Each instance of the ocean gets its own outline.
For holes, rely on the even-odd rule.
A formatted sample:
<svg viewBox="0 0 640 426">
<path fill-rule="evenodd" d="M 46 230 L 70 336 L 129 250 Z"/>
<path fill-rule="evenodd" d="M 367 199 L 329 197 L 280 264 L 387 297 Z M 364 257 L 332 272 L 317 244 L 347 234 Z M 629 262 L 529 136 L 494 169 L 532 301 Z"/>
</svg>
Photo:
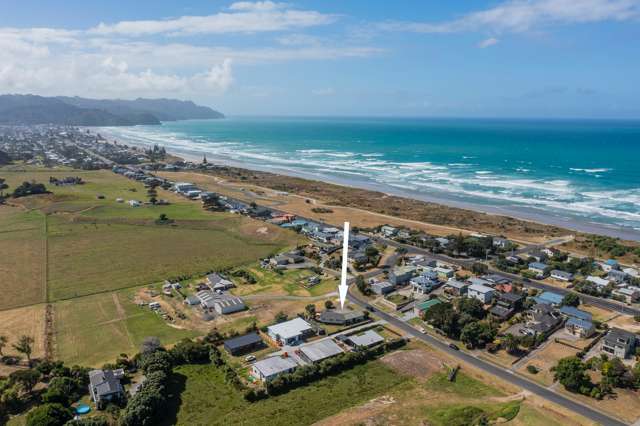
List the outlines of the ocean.
<svg viewBox="0 0 640 426">
<path fill-rule="evenodd" d="M 138 145 L 159 144 L 174 152 L 196 159 L 206 156 L 209 162 L 233 165 L 372 189 L 428 201 L 528 219 L 584 231 L 640 240 L 640 121 L 516 120 L 484 119 L 234 117 L 220 120 L 193 120 L 164 123 L 158 126 L 113 127 L 96 129 L 111 140 Z"/>
</svg>

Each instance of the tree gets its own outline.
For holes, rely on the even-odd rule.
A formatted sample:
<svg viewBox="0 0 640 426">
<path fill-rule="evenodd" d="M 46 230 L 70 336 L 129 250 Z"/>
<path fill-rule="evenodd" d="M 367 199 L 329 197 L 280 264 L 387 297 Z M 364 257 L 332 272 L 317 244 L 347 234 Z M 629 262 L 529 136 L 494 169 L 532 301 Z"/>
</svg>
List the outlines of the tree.
<svg viewBox="0 0 640 426">
<path fill-rule="evenodd" d="M 513 354 L 517 352 L 519 348 L 519 339 L 515 336 L 513 334 L 509 333 L 504 336 L 503 340 L 503 344 L 505 349 L 509 354 Z"/>
<path fill-rule="evenodd" d="M 38 371 L 31 369 L 25 369 L 21 370 L 17 370 L 10 375 L 10 379 L 12 383 L 17 384 L 23 392 L 27 394 L 31 392 L 40 379 L 40 374 Z"/>
<path fill-rule="evenodd" d="M 307 304 L 305 308 L 305 315 L 307 319 L 314 319 L 316 314 L 316 308 L 314 304 Z"/>
<path fill-rule="evenodd" d="M 144 339 L 141 345 L 141 353 L 153 352 L 157 350 L 162 347 L 159 338 L 154 336 L 149 336 L 145 338 Z"/>
<path fill-rule="evenodd" d="M 379 253 L 378 249 L 374 246 L 367 246 L 365 249 L 365 255 L 370 258 L 377 256 Z"/>
<path fill-rule="evenodd" d="M 488 266 L 485 264 L 479 262 L 475 262 L 472 266 L 471 270 L 474 274 L 479 275 L 483 275 L 487 273 L 488 271 Z"/>
<path fill-rule="evenodd" d="M 15 199 L 16 198 L 32 195 L 49 193 L 44 184 L 32 182 L 23 182 L 20 186 L 16 187 L 12 195 Z"/>
<path fill-rule="evenodd" d="M 16 344 L 13 344 L 13 348 L 20 353 L 24 354 L 27 358 L 29 366 L 31 365 L 32 346 L 35 340 L 30 336 L 22 335 Z"/>
<path fill-rule="evenodd" d="M 5 348 L 8 342 L 8 338 L 6 336 L 2 335 L 0 335 L 0 357 L 1 359 L 4 355 L 3 352 L 4 346 Z"/>
<path fill-rule="evenodd" d="M 288 317 L 284 312 L 280 311 L 275 316 L 275 322 L 277 323 L 281 323 L 287 321 Z"/>
<path fill-rule="evenodd" d="M 562 301 L 562 305 L 576 307 L 580 305 L 580 300 L 579 296 L 575 293 L 570 292 L 565 295 Z"/>
<path fill-rule="evenodd" d="M 332 301 L 330 300 L 326 300 L 324 305 L 325 305 L 326 310 L 327 309 L 333 309 L 334 305 Z"/>
<path fill-rule="evenodd" d="M 64 424 L 73 418 L 73 415 L 71 410 L 58 403 L 52 404 L 45 404 L 37 407 L 29 412 L 26 419 L 27 426 L 59 426 Z"/>
<path fill-rule="evenodd" d="M 486 316 L 486 312 L 481 301 L 475 298 L 464 297 L 458 300 L 457 305 L 457 309 L 460 314 L 465 314 L 476 320 L 482 319 Z"/>
<path fill-rule="evenodd" d="M 463 327 L 460 336 L 462 342 L 472 347 L 483 347 L 495 339 L 496 331 L 489 323 L 485 322 L 475 321 L 467 324 Z"/>
<path fill-rule="evenodd" d="M 4 190 L 8 189 L 9 188 L 8 184 L 4 183 L 7 181 L 3 178 L 0 178 L 0 200 L 4 199 Z"/>
<path fill-rule="evenodd" d="M 358 275 L 355 282 L 358 289 L 363 295 L 367 295 L 371 294 L 371 287 L 366 281 L 362 275 Z"/>
<path fill-rule="evenodd" d="M 562 358 L 552 370 L 554 371 L 554 379 L 558 381 L 568 390 L 572 392 L 577 392 L 585 394 L 591 390 L 592 384 L 589 377 L 586 372 L 586 366 L 581 360 L 574 356 Z"/>
<path fill-rule="evenodd" d="M 442 330 L 447 336 L 455 338 L 459 337 L 459 326 L 458 322 L 459 316 L 454 310 L 452 305 L 449 303 L 442 303 L 431 307 L 424 315 L 424 320 L 436 328 Z"/>
</svg>

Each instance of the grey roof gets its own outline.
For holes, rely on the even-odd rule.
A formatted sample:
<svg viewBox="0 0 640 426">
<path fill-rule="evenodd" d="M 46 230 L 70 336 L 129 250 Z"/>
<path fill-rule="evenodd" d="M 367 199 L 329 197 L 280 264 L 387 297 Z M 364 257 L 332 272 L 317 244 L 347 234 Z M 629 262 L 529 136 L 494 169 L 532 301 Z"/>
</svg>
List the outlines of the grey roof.
<svg viewBox="0 0 640 426">
<path fill-rule="evenodd" d="M 276 335 L 283 339 L 287 339 L 299 336 L 312 329 L 311 325 L 301 318 L 297 317 L 291 320 L 273 325 L 268 327 L 268 330 L 270 334 Z"/>
<path fill-rule="evenodd" d="M 355 320 L 360 319 L 364 317 L 364 313 L 362 311 L 348 310 L 341 310 L 337 309 L 335 310 L 326 310 L 321 313 L 319 320 L 321 322 L 346 322 Z"/>
<path fill-rule="evenodd" d="M 273 356 L 275 357 L 266 358 L 257 362 L 252 367 L 259 371 L 263 376 L 268 377 L 275 375 L 280 374 L 289 370 L 297 367 L 299 365 L 291 358 L 283 358 L 279 356 Z"/>
<path fill-rule="evenodd" d="M 512 303 L 516 303 L 524 298 L 524 296 L 516 293 L 507 292 L 505 293 L 500 293 L 499 295 L 499 299 L 507 301 Z"/>
<path fill-rule="evenodd" d="M 262 340 L 260 336 L 255 332 L 250 333 L 224 341 L 224 345 L 228 350 L 232 350 L 242 348 L 260 343 Z"/>
<path fill-rule="evenodd" d="M 624 345 L 630 344 L 637 339 L 637 335 L 631 332 L 618 328 L 611 328 L 604 338 L 605 342 L 612 344 L 626 344 Z"/>
<path fill-rule="evenodd" d="M 325 339 L 320 341 L 308 344 L 300 348 L 300 351 L 312 362 L 317 362 L 334 356 L 339 354 L 343 352 L 343 351 L 333 340 L 329 339 Z"/>
<path fill-rule="evenodd" d="M 349 340 L 351 341 L 354 346 L 363 346 L 368 347 L 384 341 L 384 338 L 374 331 L 372 330 L 368 330 L 363 333 L 358 335 L 349 336 Z"/>
<path fill-rule="evenodd" d="M 569 272 L 561 270 L 553 269 L 550 274 L 553 276 L 558 276 L 566 278 L 572 278 L 573 276 L 573 274 Z"/>
<path fill-rule="evenodd" d="M 91 370 L 89 374 L 90 385 L 93 390 L 94 394 L 98 397 L 106 396 L 111 394 L 123 392 L 123 388 L 120 382 L 116 377 L 113 370 Z"/>
<path fill-rule="evenodd" d="M 490 309 L 490 313 L 499 317 L 502 318 L 508 317 L 510 315 L 514 312 L 514 308 L 507 308 L 499 305 L 495 305 Z"/>
<path fill-rule="evenodd" d="M 533 263 L 529 263 L 528 267 L 531 269 L 544 270 L 547 268 L 547 265 L 543 263 L 539 262 L 531 262 Z"/>
</svg>

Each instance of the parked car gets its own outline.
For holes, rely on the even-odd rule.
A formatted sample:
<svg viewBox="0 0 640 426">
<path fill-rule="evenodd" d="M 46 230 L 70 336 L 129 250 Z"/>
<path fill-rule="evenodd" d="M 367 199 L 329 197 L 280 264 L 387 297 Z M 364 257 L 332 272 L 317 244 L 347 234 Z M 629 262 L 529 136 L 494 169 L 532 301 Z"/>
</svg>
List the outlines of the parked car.
<svg viewBox="0 0 640 426">
<path fill-rule="evenodd" d="M 458 349 L 459 351 L 459 347 L 456 344 L 452 343 L 449 343 L 449 348 L 450 348 L 457 351 Z"/>
<path fill-rule="evenodd" d="M 248 362 L 252 362 L 256 361 L 256 357 L 253 355 L 249 355 L 245 357 L 245 361 Z"/>
</svg>

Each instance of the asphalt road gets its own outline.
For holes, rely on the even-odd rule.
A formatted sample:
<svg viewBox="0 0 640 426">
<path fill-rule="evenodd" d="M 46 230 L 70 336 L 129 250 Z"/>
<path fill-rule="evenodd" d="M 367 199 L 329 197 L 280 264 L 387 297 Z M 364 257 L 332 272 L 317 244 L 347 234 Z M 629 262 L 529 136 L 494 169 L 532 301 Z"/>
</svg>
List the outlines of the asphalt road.
<svg viewBox="0 0 640 426">
<path fill-rule="evenodd" d="M 429 335 L 421 333 L 408 324 L 378 309 L 364 301 L 359 299 L 350 292 L 347 299 L 363 308 L 371 307 L 376 315 L 399 329 L 431 346 L 435 347 L 451 356 L 467 363 L 483 371 L 566 408 L 580 414 L 589 419 L 605 426 L 625 426 L 625 423 L 554 392 L 544 387 L 521 377 L 509 370 L 505 370 L 490 363 L 477 358 L 463 351 L 452 349 L 445 343 Z"/>
</svg>

